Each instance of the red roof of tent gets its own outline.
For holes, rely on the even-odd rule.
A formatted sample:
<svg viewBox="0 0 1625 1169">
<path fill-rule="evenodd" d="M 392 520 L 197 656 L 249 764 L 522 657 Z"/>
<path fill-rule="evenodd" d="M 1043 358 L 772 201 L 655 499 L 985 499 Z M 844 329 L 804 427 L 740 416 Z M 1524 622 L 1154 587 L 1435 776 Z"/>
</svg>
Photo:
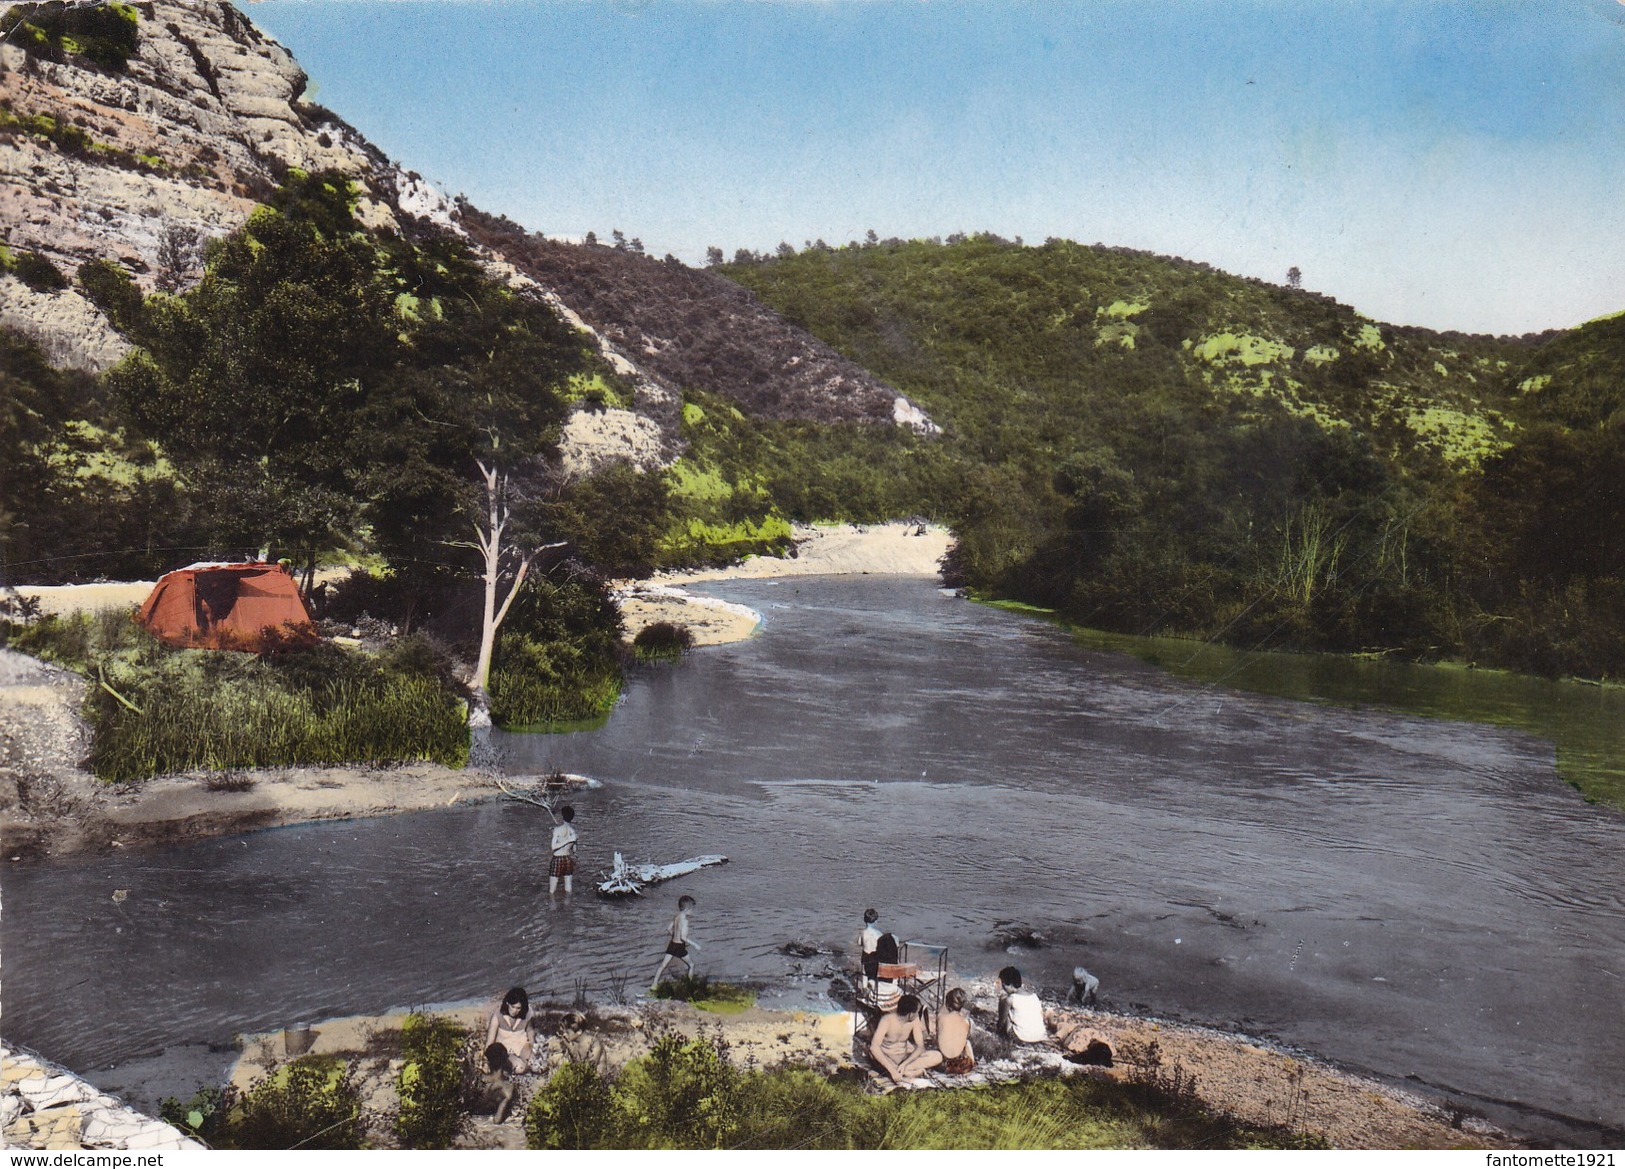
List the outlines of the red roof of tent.
<svg viewBox="0 0 1625 1169">
<path fill-rule="evenodd" d="M 258 652 L 294 637 L 313 638 L 316 629 L 290 571 L 281 564 L 258 562 L 235 563 L 199 563 L 167 573 L 157 583 L 136 617 L 158 639 L 173 645 Z"/>
</svg>

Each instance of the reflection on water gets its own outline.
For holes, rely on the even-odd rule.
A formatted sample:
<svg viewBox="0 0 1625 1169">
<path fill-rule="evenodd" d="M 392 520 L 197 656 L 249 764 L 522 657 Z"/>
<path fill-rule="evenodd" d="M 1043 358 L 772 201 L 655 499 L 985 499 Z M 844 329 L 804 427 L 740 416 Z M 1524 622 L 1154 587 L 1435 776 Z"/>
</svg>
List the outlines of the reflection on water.
<svg viewBox="0 0 1625 1169">
<path fill-rule="evenodd" d="M 1184 678 L 1271 695 L 1349 705 L 1377 705 L 1438 718 L 1477 721 L 1527 730 L 1556 744 L 1558 772 L 1591 799 L 1625 807 L 1625 688 L 1537 678 L 1495 670 L 1479 670 L 1454 664 L 1433 665 L 1380 661 L 1348 656 L 1245 651 L 1210 643 L 1168 638 L 1143 638 L 1081 629 L 1074 634 L 1081 645 L 1129 653 Z"/>
<path fill-rule="evenodd" d="M 278 831 L 180 848 L 14 869 L 6 876 L 6 1034 L 71 1064 L 114 1060 L 184 1039 L 209 1040 L 311 1018 L 497 994 L 512 982 L 568 998 L 581 980 L 598 996 L 652 975 L 677 894 L 694 894 L 702 972 L 742 978 L 822 973 L 823 961 L 785 958 L 785 941 L 847 946 L 867 904 L 901 937 L 945 943 L 961 975 L 986 974 L 1011 961 L 1053 989 L 1079 961 L 1099 975 L 1108 1006 L 1136 1006 L 1276 1038 L 1364 1068 L 1618 1126 L 1625 1071 L 1625 919 L 1618 880 L 1625 816 L 1588 804 L 1555 777 L 1550 744 L 1514 731 L 1200 687 L 1125 656 L 1080 647 L 1055 627 L 953 600 L 921 581 L 799 579 L 714 585 L 706 590 L 764 612 L 760 636 L 634 672 L 621 705 L 602 730 L 562 736 L 493 736 L 492 751 L 516 775 L 561 766 L 605 781 L 577 799 L 584 871 L 607 867 L 612 850 L 661 861 L 721 850 L 733 860 L 627 903 L 545 897 L 548 822 L 540 809 L 514 803 Z M 991 939 L 1011 921 L 1040 931 L 1047 946 L 1012 958 Z"/>
</svg>

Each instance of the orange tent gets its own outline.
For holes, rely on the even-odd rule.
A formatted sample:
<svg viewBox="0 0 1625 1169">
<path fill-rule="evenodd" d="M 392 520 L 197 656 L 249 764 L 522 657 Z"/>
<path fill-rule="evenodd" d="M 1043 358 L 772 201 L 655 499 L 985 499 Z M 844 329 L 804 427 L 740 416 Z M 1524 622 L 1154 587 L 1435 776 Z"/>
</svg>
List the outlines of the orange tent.
<svg viewBox="0 0 1625 1169">
<path fill-rule="evenodd" d="M 258 562 L 198 563 L 163 575 L 137 614 L 136 620 L 160 640 L 173 645 L 258 652 L 293 639 L 315 639 L 315 627 L 290 571 L 281 564 Z"/>
</svg>

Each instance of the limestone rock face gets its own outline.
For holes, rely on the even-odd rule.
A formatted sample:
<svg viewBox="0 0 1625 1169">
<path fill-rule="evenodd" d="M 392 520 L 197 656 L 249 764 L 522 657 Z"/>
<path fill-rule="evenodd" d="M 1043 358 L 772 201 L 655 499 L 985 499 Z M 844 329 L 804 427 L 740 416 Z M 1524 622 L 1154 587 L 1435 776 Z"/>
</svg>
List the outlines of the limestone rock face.
<svg viewBox="0 0 1625 1169">
<path fill-rule="evenodd" d="M 0 148 L 0 220 L 8 225 L 8 246 L 41 252 L 69 276 L 84 260 L 115 259 L 131 269 L 149 291 L 167 265 L 184 286 L 199 274 L 200 247 L 179 258 L 161 253 L 166 233 L 175 228 L 201 239 L 225 234 L 241 225 L 284 168 L 337 169 L 358 179 L 366 192 L 362 213 L 375 225 L 393 220 L 394 169 L 353 131 L 321 108 L 299 104 L 306 76 L 286 50 L 221 0 L 154 0 L 140 5 L 139 42 L 124 74 L 110 74 L 72 57 L 60 64 L 31 58 L 15 45 L 0 46 L 0 87 L 15 121 Z M 32 315 L 7 295 L 0 311 Z M 74 132 L 75 142 L 50 132 L 51 125 Z"/>
<path fill-rule="evenodd" d="M 0 277 L 0 324 L 33 337 L 56 364 L 100 371 L 119 361 L 129 346 L 71 282 L 81 264 L 96 258 L 125 266 L 143 289 L 186 289 L 200 279 L 206 241 L 238 229 L 289 168 L 340 171 L 357 184 L 359 219 L 369 227 L 400 230 L 445 229 L 469 239 L 495 276 L 547 301 L 593 339 L 604 356 L 633 387 L 632 412 L 625 417 L 576 417 L 565 430 L 564 465 L 577 475 L 618 459 L 649 469 L 670 463 L 680 452 L 681 386 L 689 386 L 691 366 L 672 351 L 683 331 L 605 311 L 604 297 L 536 266 L 517 238 L 496 237 L 477 228 L 483 216 L 391 162 L 334 113 L 302 100 L 307 77 L 288 51 L 225 0 L 140 0 L 137 48 L 123 73 L 107 72 L 74 55 L 59 63 L 38 59 L 12 44 L 0 45 L 0 214 L 7 247 L 44 256 L 71 283 L 60 291 L 39 291 L 12 277 Z M 748 337 L 737 353 L 698 364 L 749 366 L 747 409 L 772 416 L 820 418 L 828 412 L 928 429 L 929 421 L 912 406 L 891 412 L 893 391 L 862 371 L 834 364 L 811 337 L 776 318 L 777 325 Z M 651 298 L 672 305 L 655 315 L 665 323 L 702 312 L 675 269 Z M 735 397 L 735 385 L 694 383 Z M 810 379 L 804 357 L 830 372 Z"/>
</svg>

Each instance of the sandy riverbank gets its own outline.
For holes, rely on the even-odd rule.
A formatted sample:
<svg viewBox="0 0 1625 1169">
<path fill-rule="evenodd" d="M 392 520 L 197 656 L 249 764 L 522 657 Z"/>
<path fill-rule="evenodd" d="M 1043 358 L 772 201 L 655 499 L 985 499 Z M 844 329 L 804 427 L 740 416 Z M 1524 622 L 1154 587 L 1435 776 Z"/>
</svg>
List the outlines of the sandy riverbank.
<svg viewBox="0 0 1625 1169">
<path fill-rule="evenodd" d="M 1449 1114 L 1427 1101 L 1305 1058 L 1237 1037 L 1168 1022 L 1115 1015 L 1105 1011 L 1052 1007 L 1045 1011 L 1056 1045 L 1008 1045 L 990 1037 L 996 1002 L 991 984 L 975 979 L 964 984 L 972 997 L 973 1041 L 984 1054 L 970 1078 L 930 1076 L 909 1085 L 909 1090 L 958 1090 L 1030 1076 L 1088 1074 L 1121 1080 L 1155 1043 L 1163 1070 L 1196 1077 L 1197 1094 L 1206 1104 L 1251 1125 L 1312 1135 L 1342 1149 L 1515 1147 L 1517 1142 L 1481 1122 Z M 794 1066 L 866 1078 L 875 1091 L 883 1082 L 865 1055 L 865 1040 L 854 1037 L 854 1016 L 818 993 L 800 1007 L 781 1009 L 756 1005 L 735 1013 L 707 1013 L 682 1002 L 641 1001 L 621 1005 L 536 1003 L 533 1014 L 545 1044 L 545 1068 L 539 1075 L 521 1077 L 523 1103 L 567 1057 L 558 1034 L 565 1016 L 579 1011 L 601 1051 L 601 1070 L 612 1075 L 646 1052 L 660 1033 L 720 1037 L 737 1066 L 764 1069 Z M 288 1046 L 301 1035 L 276 1032 L 242 1037 L 240 1055 L 226 1067 L 217 1053 L 200 1057 L 183 1050 L 95 1075 L 97 1083 L 153 1110 L 162 1094 L 185 1097 L 198 1086 L 229 1082 L 243 1089 L 306 1045 Z M 310 1054 L 341 1057 L 355 1068 L 369 1140 L 386 1149 L 395 1143 L 388 1123 L 397 1104 L 403 1014 L 347 1017 L 316 1022 L 305 1037 Z M 515 1117 L 499 1127 L 487 1116 L 475 1116 L 462 1145 L 475 1148 L 523 1148 L 522 1105 Z M 1119 1056 L 1115 1068 L 1082 1070 L 1062 1057 L 1095 1038 L 1105 1039 Z M 489 1002 L 437 1007 L 431 1011 L 479 1035 L 496 1004 Z"/>
</svg>

